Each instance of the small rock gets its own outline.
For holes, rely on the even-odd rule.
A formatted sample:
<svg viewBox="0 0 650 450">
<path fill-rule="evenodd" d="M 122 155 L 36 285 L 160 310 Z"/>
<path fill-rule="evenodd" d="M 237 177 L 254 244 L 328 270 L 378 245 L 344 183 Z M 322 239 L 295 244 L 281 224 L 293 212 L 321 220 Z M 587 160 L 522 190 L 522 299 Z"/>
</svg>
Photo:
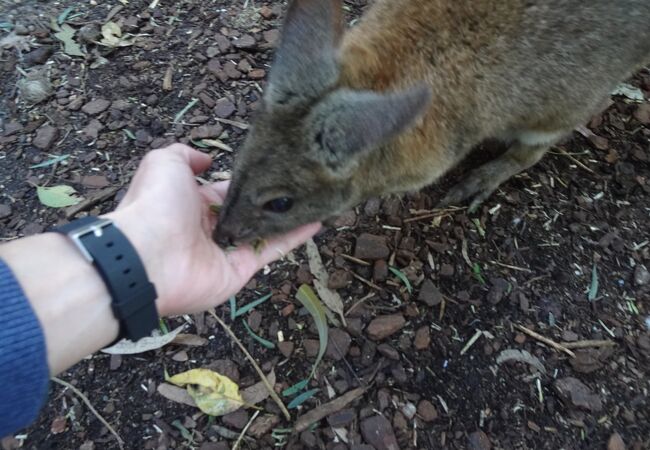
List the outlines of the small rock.
<svg viewBox="0 0 650 450">
<path fill-rule="evenodd" d="M 468 449 L 473 450 L 489 450 L 492 448 L 492 444 L 486 434 L 483 431 L 479 430 L 468 435 Z"/>
<path fill-rule="evenodd" d="M 561 398 L 567 403 L 572 406 L 596 413 L 602 410 L 602 403 L 600 397 L 597 395 L 592 393 L 590 389 L 578 379 L 571 377 L 566 377 L 555 381 L 554 386 Z"/>
<path fill-rule="evenodd" d="M 248 422 L 249 419 L 248 414 L 243 408 L 222 417 L 222 421 L 226 426 L 240 430 L 244 428 Z"/>
<path fill-rule="evenodd" d="M 295 310 L 295 305 L 292 303 L 289 304 L 281 309 L 281 314 L 283 317 L 287 317 L 292 314 Z"/>
<path fill-rule="evenodd" d="M 289 358 L 293 352 L 294 348 L 294 342 L 290 341 L 284 341 L 278 343 L 278 348 L 279 350 L 285 358 Z"/>
<path fill-rule="evenodd" d="M 375 357 L 377 350 L 377 345 L 373 342 L 369 340 L 365 340 L 362 347 L 361 352 L 361 363 L 365 368 L 375 363 Z"/>
<path fill-rule="evenodd" d="M 280 418 L 276 415 L 267 415 L 269 414 L 259 417 L 257 417 L 248 430 L 248 434 L 258 439 L 265 435 L 269 433 L 270 430 L 277 426 L 280 422 Z"/>
<path fill-rule="evenodd" d="M 379 282 L 385 281 L 388 276 L 388 265 L 385 259 L 381 259 L 374 262 L 373 268 L 373 280 Z"/>
<path fill-rule="evenodd" d="M 247 34 L 244 35 L 237 39 L 233 40 L 233 44 L 235 48 L 242 49 L 250 49 L 255 47 L 256 43 L 255 39 L 251 36 Z"/>
<path fill-rule="evenodd" d="M 642 286 L 648 284 L 650 281 L 650 274 L 644 264 L 637 264 L 634 273 L 634 282 L 636 286 Z"/>
<path fill-rule="evenodd" d="M 22 232 L 25 236 L 29 236 L 41 233 L 44 229 L 44 225 L 34 222 L 30 222 L 23 227 Z"/>
<path fill-rule="evenodd" d="M 254 310 L 252 311 L 251 311 L 247 318 L 247 321 L 250 327 L 253 331 L 257 333 L 259 331 L 262 321 L 262 315 L 258 310 Z"/>
<path fill-rule="evenodd" d="M 583 350 L 575 350 L 575 357 L 570 359 L 569 361 L 574 371 L 581 373 L 591 373 L 596 371 L 603 367 L 603 364 L 600 359 L 599 351 L 596 349 L 587 349 Z"/>
<path fill-rule="evenodd" d="M 377 346 L 377 350 L 384 356 L 389 359 L 394 360 L 399 360 L 400 358 L 399 352 L 393 347 L 388 344 L 384 343 L 381 344 Z"/>
<path fill-rule="evenodd" d="M 327 417 L 327 421 L 330 426 L 337 428 L 341 427 L 345 427 L 351 423 L 356 419 L 356 410 L 351 408 L 347 408 L 331 414 Z"/>
<path fill-rule="evenodd" d="M 327 345 L 326 356 L 336 361 L 340 360 L 346 356 L 349 350 L 351 343 L 351 338 L 348 333 L 338 328 L 330 328 L 328 335 L 328 343 Z"/>
<path fill-rule="evenodd" d="M 220 50 L 218 47 L 211 46 L 206 49 L 206 56 L 209 58 L 213 58 L 218 55 L 219 55 L 221 51 Z"/>
<path fill-rule="evenodd" d="M 102 188 L 106 187 L 110 184 L 106 176 L 102 175 L 89 175 L 81 177 L 81 184 L 87 187 L 94 188 Z"/>
<path fill-rule="evenodd" d="M 430 344 L 431 340 L 430 335 L 430 331 L 428 326 L 423 326 L 416 331 L 414 341 L 414 345 L 417 350 L 424 350 L 428 348 Z"/>
<path fill-rule="evenodd" d="M 357 216 L 354 210 L 350 210 L 343 213 L 336 218 L 333 223 L 333 227 L 337 229 L 344 227 L 351 227 L 356 224 Z"/>
<path fill-rule="evenodd" d="M 19 122 L 15 120 L 14 120 L 5 125 L 3 135 L 5 136 L 9 136 L 17 133 L 23 130 L 23 125 Z"/>
<path fill-rule="evenodd" d="M 422 284 L 418 296 L 418 301 L 425 303 L 429 307 L 435 306 L 441 303 L 443 297 L 440 291 L 430 279 L 426 279 Z"/>
<path fill-rule="evenodd" d="M 89 115 L 97 115 L 107 110 L 111 103 L 109 100 L 99 98 L 91 101 L 85 104 L 82 108 L 82 112 L 83 112 Z"/>
<path fill-rule="evenodd" d="M 188 361 L 189 357 L 186 350 L 182 350 L 172 355 L 172 360 L 179 362 L 184 362 Z"/>
<path fill-rule="evenodd" d="M 650 103 L 647 102 L 639 104 L 633 114 L 636 120 L 643 124 L 648 125 L 650 124 Z"/>
<path fill-rule="evenodd" d="M 144 129 L 140 129 L 135 132 L 135 142 L 136 146 L 141 147 L 143 148 L 148 146 L 153 140 L 153 138 L 150 133 L 146 130 Z"/>
<path fill-rule="evenodd" d="M 349 272 L 344 270 L 340 269 L 334 272 L 329 276 L 328 285 L 329 289 L 340 289 L 345 287 L 352 281 L 352 277 Z"/>
<path fill-rule="evenodd" d="M 521 333 L 517 333 L 514 339 L 517 344 L 521 345 L 525 343 L 526 341 L 526 337 L 525 335 Z"/>
<path fill-rule="evenodd" d="M 364 206 L 364 212 L 366 216 L 373 217 L 375 216 L 379 213 L 381 205 L 381 202 L 379 198 L 374 197 L 368 200 L 367 200 Z"/>
<path fill-rule="evenodd" d="M 223 67 L 223 71 L 227 77 L 233 79 L 237 79 L 241 78 L 241 72 L 237 69 L 235 64 L 231 61 L 227 61 L 224 65 Z"/>
<path fill-rule="evenodd" d="M 304 346 L 306 356 L 311 358 L 315 357 L 318 353 L 319 349 L 319 340 L 313 339 L 305 339 L 303 342 L 303 348 Z"/>
<path fill-rule="evenodd" d="M 401 314 L 393 314 L 376 317 L 372 320 L 366 329 L 366 332 L 371 339 L 376 340 L 382 340 L 392 335 L 403 328 L 406 322 L 404 318 Z"/>
<path fill-rule="evenodd" d="M 280 37 L 280 33 L 278 29 L 273 29 L 271 30 L 265 31 L 263 34 L 264 39 L 269 45 L 273 46 L 277 45 L 278 42 Z"/>
<path fill-rule="evenodd" d="M 385 236 L 380 236 L 364 233 L 357 237 L 355 248 L 355 252 L 354 256 L 357 258 L 375 260 L 387 258 L 390 254 L 390 251 L 387 245 Z"/>
<path fill-rule="evenodd" d="M 24 62 L 25 66 L 30 67 L 37 65 L 45 64 L 54 51 L 54 48 L 50 46 L 43 46 L 35 49 L 24 55 Z"/>
<path fill-rule="evenodd" d="M 93 140 L 97 139 L 99 135 L 99 132 L 105 128 L 103 124 L 97 119 L 92 119 L 87 126 L 82 129 L 82 134 L 88 138 L 88 139 Z"/>
<path fill-rule="evenodd" d="M 123 360 L 122 355 L 116 354 L 111 354 L 110 360 L 109 363 L 109 370 L 114 371 L 120 368 Z"/>
<path fill-rule="evenodd" d="M 607 450 L 626 450 L 626 447 L 624 442 L 622 438 L 619 433 L 614 432 L 610 437 L 608 441 L 607 448 Z"/>
<path fill-rule="evenodd" d="M 440 276 L 446 277 L 450 277 L 454 275 L 454 269 L 453 265 L 445 263 L 441 265 L 440 272 Z"/>
<path fill-rule="evenodd" d="M 10 216 L 12 213 L 12 209 L 10 205 L 2 203 L 1 205 L 0 203 L 0 219 L 3 219 Z"/>
<path fill-rule="evenodd" d="M 564 330 L 562 333 L 562 340 L 566 342 L 573 342 L 578 340 L 579 338 L 578 334 L 570 330 Z"/>
<path fill-rule="evenodd" d="M 77 37 L 81 43 L 91 44 L 92 43 L 99 40 L 101 36 L 101 32 L 97 24 L 88 24 L 81 27 L 77 32 Z"/>
<path fill-rule="evenodd" d="M 300 433 L 300 442 L 303 446 L 300 448 L 305 448 L 310 449 L 318 447 L 318 441 L 315 435 L 312 431 L 306 430 Z"/>
<path fill-rule="evenodd" d="M 87 440 L 89 441 L 85 441 L 79 448 L 79 450 L 95 450 L 95 445 L 93 441 Z"/>
<path fill-rule="evenodd" d="M 371 445 L 377 450 L 399 450 L 399 446 L 391 424 L 383 415 L 376 415 L 367 418 L 362 421 L 360 425 L 361 432 L 364 439 L 367 443 Z"/>
<path fill-rule="evenodd" d="M 248 72 L 248 76 L 249 78 L 258 80 L 260 79 L 264 79 L 266 75 L 266 71 L 264 69 L 256 68 L 258 69 L 253 69 Z"/>
<path fill-rule="evenodd" d="M 218 138 L 221 134 L 223 130 L 222 126 L 218 124 L 212 125 L 203 125 L 195 128 L 190 132 L 190 136 L 192 140 L 196 140 L 208 138 Z"/>
<path fill-rule="evenodd" d="M 265 5 L 260 8 L 259 12 L 262 17 L 267 20 L 273 19 L 273 18 L 277 17 L 275 11 L 271 8 Z"/>
<path fill-rule="evenodd" d="M 222 97 L 216 101 L 215 105 L 214 110 L 215 115 L 221 118 L 226 118 L 231 116 L 236 110 L 235 106 L 228 98 Z"/>
<path fill-rule="evenodd" d="M 491 286 L 489 291 L 487 295 L 487 299 L 491 304 L 495 305 L 499 303 L 503 299 L 507 292 L 510 288 L 510 284 L 506 280 L 502 278 L 495 278 L 490 280 L 491 282 Z"/>
<path fill-rule="evenodd" d="M 51 126 L 46 124 L 42 126 L 36 131 L 36 135 L 32 142 L 33 145 L 43 150 L 49 149 L 54 142 L 58 136 L 58 130 Z"/>
<path fill-rule="evenodd" d="M 438 413 L 435 407 L 430 401 L 425 399 L 425 400 L 420 401 L 417 407 L 417 414 L 426 422 L 432 422 L 438 418 Z"/>
</svg>

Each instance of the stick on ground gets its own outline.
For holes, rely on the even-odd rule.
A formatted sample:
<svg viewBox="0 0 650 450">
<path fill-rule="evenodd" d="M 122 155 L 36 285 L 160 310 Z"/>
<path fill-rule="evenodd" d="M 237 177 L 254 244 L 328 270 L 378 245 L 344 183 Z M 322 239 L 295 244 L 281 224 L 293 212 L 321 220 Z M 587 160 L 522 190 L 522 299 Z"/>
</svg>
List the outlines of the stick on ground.
<svg viewBox="0 0 650 450">
<path fill-rule="evenodd" d="M 574 358 L 576 356 L 574 352 L 564 346 L 529 329 L 521 325 L 515 324 L 515 328 L 516 328 L 528 335 L 539 341 L 548 345 L 557 350 L 565 353 Z"/>
</svg>

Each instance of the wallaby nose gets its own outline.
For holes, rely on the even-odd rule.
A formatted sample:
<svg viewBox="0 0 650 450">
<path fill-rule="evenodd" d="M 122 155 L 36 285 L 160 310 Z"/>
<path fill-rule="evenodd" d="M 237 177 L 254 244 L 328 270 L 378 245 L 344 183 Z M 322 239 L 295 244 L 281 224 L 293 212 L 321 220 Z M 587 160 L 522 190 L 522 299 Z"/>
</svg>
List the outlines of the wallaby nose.
<svg viewBox="0 0 650 450">
<path fill-rule="evenodd" d="M 233 246 L 238 235 L 237 230 L 224 224 L 223 222 L 219 222 L 216 227 L 213 233 L 213 241 L 223 248 Z"/>
</svg>

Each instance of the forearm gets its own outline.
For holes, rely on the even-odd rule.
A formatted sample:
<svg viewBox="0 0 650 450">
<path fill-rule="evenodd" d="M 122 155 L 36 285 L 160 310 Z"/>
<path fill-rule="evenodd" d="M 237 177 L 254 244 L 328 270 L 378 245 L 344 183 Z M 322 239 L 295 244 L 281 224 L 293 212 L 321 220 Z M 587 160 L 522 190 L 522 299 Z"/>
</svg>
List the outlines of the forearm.
<svg viewBox="0 0 650 450">
<path fill-rule="evenodd" d="M 40 322 L 46 339 L 48 362 L 51 374 L 56 374 L 68 368 L 86 356 L 111 343 L 118 335 L 118 323 L 112 313 L 110 296 L 102 280 L 92 265 L 85 260 L 77 248 L 66 237 L 53 233 L 46 233 L 12 242 L 0 246 L 0 256 L 9 266 L 22 287 Z"/>
</svg>

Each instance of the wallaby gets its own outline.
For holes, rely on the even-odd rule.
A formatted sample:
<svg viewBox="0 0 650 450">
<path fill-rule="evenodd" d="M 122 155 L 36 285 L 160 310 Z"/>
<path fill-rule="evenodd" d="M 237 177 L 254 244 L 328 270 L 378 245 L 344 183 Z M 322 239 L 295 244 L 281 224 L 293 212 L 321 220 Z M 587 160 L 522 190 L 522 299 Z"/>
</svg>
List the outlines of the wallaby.
<svg viewBox="0 0 650 450">
<path fill-rule="evenodd" d="M 344 33 L 341 0 L 294 0 L 287 11 L 283 33 L 270 73 L 263 103 L 237 156 L 231 184 L 214 235 L 215 239 L 242 242 L 282 232 L 307 222 L 323 220 L 351 208 L 370 197 L 416 190 L 434 182 L 466 156 L 471 149 L 488 138 L 498 138 L 511 145 L 503 155 L 475 169 L 441 201 L 443 205 L 470 199 L 474 209 L 509 177 L 532 166 L 557 142 L 596 113 L 616 85 L 650 60 L 650 0 L 375 0 L 358 24 Z"/>
</svg>

